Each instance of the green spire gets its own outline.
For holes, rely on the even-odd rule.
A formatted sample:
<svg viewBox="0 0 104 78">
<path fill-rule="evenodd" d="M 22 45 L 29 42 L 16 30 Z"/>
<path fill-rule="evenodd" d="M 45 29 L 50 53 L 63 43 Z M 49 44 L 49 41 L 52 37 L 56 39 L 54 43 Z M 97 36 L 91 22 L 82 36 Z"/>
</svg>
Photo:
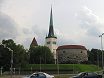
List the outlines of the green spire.
<svg viewBox="0 0 104 78">
<path fill-rule="evenodd" d="M 53 19 L 52 12 L 52 8 L 51 6 L 51 10 L 50 19 L 50 26 L 54 27 L 53 26 Z"/>
<path fill-rule="evenodd" d="M 47 37 L 46 38 L 58 38 L 56 37 L 55 37 L 54 32 L 53 25 L 53 21 L 52 10 L 52 6 L 51 9 L 50 19 L 49 32 Z"/>
</svg>

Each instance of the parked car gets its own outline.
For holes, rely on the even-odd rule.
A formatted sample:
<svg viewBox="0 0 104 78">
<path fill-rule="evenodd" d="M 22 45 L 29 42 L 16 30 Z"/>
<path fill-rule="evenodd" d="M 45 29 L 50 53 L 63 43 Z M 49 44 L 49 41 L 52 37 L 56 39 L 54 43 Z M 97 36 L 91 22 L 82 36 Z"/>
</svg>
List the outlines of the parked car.
<svg viewBox="0 0 104 78">
<path fill-rule="evenodd" d="M 54 76 L 52 75 L 50 75 L 44 72 L 36 72 L 28 76 L 22 78 L 54 78 Z"/>
<path fill-rule="evenodd" d="M 91 72 L 81 72 L 83 73 L 79 73 L 78 75 L 71 77 L 74 78 L 102 78 L 102 75 L 98 75 L 97 73 Z"/>
</svg>

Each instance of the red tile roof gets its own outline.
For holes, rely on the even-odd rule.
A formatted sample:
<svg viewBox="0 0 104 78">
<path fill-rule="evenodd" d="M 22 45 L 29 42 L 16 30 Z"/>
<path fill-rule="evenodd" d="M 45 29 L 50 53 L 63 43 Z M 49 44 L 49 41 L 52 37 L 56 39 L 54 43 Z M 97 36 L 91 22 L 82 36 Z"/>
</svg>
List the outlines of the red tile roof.
<svg viewBox="0 0 104 78">
<path fill-rule="evenodd" d="M 30 46 L 38 46 L 38 44 L 35 38 L 35 36 L 32 41 Z"/>
<path fill-rule="evenodd" d="M 63 49 L 79 49 L 88 50 L 84 47 L 86 46 L 78 45 L 62 45 L 64 46 L 60 46 L 56 49 L 58 50 Z"/>
</svg>

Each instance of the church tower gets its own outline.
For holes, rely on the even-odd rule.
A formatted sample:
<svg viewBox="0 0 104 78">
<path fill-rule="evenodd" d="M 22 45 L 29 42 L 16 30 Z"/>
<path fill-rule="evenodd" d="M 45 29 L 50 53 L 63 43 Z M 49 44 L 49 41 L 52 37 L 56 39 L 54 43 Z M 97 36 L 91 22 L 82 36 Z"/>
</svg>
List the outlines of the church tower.
<svg viewBox="0 0 104 78">
<path fill-rule="evenodd" d="M 55 61 L 55 65 L 56 63 L 56 58 L 57 60 L 56 56 L 57 42 L 56 43 L 57 39 L 57 38 L 54 33 L 53 22 L 52 9 L 51 7 L 50 19 L 49 30 L 48 34 L 45 39 L 46 39 L 45 46 L 49 47 L 49 48 L 53 54 Z"/>
<path fill-rule="evenodd" d="M 38 46 L 38 44 L 35 38 L 36 37 L 34 37 L 30 45 L 30 47 L 33 46 Z"/>
</svg>

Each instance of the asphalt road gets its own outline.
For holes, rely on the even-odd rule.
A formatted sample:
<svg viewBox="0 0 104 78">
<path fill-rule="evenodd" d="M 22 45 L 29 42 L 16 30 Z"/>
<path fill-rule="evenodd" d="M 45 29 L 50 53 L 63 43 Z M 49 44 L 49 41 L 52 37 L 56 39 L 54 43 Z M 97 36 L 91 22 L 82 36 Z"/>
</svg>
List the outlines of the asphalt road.
<svg viewBox="0 0 104 78">
<path fill-rule="evenodd" d="M 55 78 L 68 78 L 74 75 L 72 74 L 68 75 L 70 74 L 62 74 L 64 75 L 61 75 L 57 76 L 59 75 L 55 75 L 54 74 Z M 26 75 L 13 75 L 12 78 L 22 78 Z M 1 76 L 0 77 L 1 78 L 11 78 L 11 75 L 3 75 Z"/>
<path fill-rule="evenodd" d="M 23 75 L 14 75 L 13 77 L 12 75 L 12 78 L 23 78 Z M 0 78 L 11 78 L 11 77 L 10 75 L 2 75 L 4 76 L 0 76 Z"/>
</svg>

